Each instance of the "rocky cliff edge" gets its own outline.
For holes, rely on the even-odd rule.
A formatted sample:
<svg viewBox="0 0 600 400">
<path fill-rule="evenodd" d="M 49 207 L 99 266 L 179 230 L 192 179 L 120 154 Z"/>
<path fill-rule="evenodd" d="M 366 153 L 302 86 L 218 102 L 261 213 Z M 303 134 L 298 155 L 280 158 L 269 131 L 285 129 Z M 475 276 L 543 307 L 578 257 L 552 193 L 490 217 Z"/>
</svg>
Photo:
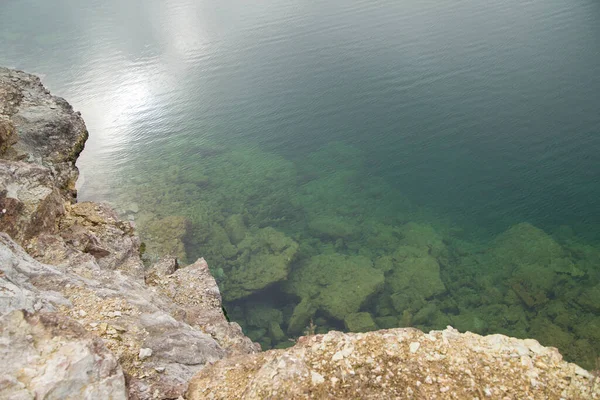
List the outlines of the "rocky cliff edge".
<svg viewBox="0 0 600 400">
<path fill-rule="evenodd" d="M 328 398 L 503 399 L 507 398 L 556 399 L 600 399 L 600 385 L 596 375 L 564 361 L 556 349 L 543 347 L 533 340 L 518 340 L 499 335 L 483 337 L 450 329 L 426 334 L 413 329 L 397 329 L 360 334 L 333 333 L 304 337 L 292 348 L 259 353 L 257 345 L 244 336 L 238 324 L 228 322 L 222 312 L 220 292 L 203 259 L 183 268 L 169 255 L 146 269 L 140 259 L 140 242 L 131 223 L 120 219 L 108 205 L 76 201 L 75 183 L 78 174 L 75 162 L 88 136 L 83 120 L 65 100 L 52 96 L 35 76 L 0 67 L 0 280 L 0 399 L 197 399 Z"/>
<path fill-rule="evenodd" d="M 259 348 L 243 335 L 238 324 L 228 322 L 222 312 L 220 292 L 203 259 L 181 269 L 174 257 L 166 257 L 146 270 L 140 259 L 140 242 L 130 222 L 121 221 L 113 210 L 105 204 L 76 203 L 74 186 L 78 173 L 75 162 L 88 136 L 83 120 L 65 100 L 51 95 L 34 76 L 22 72 L 0 68 L 0 232 L 0 346 L 0 398 L 23 399 L 177 398 L 186 392 L 189 378 L 206 364 L 230 355 L 255 352 Z"/>
</svg>

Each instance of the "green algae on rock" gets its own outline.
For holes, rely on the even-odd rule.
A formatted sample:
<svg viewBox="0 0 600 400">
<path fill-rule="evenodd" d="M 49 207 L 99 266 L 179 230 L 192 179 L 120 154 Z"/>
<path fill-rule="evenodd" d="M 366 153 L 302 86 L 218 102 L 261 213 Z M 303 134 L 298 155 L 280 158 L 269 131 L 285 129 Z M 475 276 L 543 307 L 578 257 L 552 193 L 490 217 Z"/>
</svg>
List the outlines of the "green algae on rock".
<svg viewBox="0 0 600 400">
<path fill-rule="evenodd" d="M 339 320 L 344 320 L 347 315 L 358 311 L 363 303 L 383 287 L 384 277 L 382 272 L 373 268 L 372 263 L 368 258 L 360 256 L 350 256 L 339 254 L 318 255 L 309 259 L 307 264 L 293 271 L 285 286 L 286 291 L 310 302 L 315 308 L 324 312 L 328 315 Z"/>
<path fill-rule="evenodd" d="M 226 271 L 228 278 L 224 285 L 224 298 L 229 301 L 235 300 L 249 295 L 285 279 L 289 273 L 289 269 L 298 249 L 298 244 L 281 232 L 269 227 L 260 229 L 253 234 L 247 236 L 238 244 L 237 248 L 239 255 L 236 260 L 232 262 L 232 268 Z"/>
</svg>

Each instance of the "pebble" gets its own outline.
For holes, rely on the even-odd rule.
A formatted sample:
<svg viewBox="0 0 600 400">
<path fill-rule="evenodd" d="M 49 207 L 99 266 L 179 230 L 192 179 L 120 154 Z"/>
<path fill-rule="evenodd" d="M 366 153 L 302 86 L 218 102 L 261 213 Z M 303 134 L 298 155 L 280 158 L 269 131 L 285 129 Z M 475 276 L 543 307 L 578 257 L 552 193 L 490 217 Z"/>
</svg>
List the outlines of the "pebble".
<svg viewBox="0 0 600 400">
<path fill-rule="evenodd" d="M 139 352 L 138 357 L 140 360 L 144 360 L 148 358 L 152 355 L 152 349 L 148 348 L 141 348 Z"/>
<path fill-rule="evenodd" d="M 409 347 L 411 353 L 416 353 L 418 350 L 420 346 L 420 343 L 418 342 L 412 342 L 409 346 Z"/>
<path fill-rule="evenodd" d="M 311 381 L 313 385 L 315 385 L 322 384 L 324 381 L 324 377 L 318 373 L 314 371 L 311 371 Z"/>
</svg>

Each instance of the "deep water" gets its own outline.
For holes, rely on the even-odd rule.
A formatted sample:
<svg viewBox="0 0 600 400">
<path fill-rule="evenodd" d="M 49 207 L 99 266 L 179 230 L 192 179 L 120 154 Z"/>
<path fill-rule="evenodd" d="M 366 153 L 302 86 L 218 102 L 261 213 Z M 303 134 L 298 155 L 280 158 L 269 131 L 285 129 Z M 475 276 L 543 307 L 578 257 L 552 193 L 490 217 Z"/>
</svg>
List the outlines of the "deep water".
<svg viewBox="0 0 600 400">
<path fill-rule="evenodd" d="M 269 1 L 257 3 L 179 0 L 79 1 L 8 0 L 0 3 L 0 64 L 41 74 L 45 85 L 80 109 L 92 135 L 80 160 L 80 199 L 111 201 L 124 217 L 135 220 L 146 246 L 145 259 L 150 263 L 162 254 L 173 253 L 188 263 L 205 256 L 219 282 L 229 315 L 265 348 L 288 346 L 301 334 L 335 329 L 362 330 L 407 326 L 430 330 L 452 325 L 459 330 L 529 337 L 559 348 L 567 359 L 593 369 L 600 354 L 600 30 L 600 4 L 596 1 L 561 2 L 544 0 L 491 2 L 480 0 L 444 1 Z"/>
</svg>

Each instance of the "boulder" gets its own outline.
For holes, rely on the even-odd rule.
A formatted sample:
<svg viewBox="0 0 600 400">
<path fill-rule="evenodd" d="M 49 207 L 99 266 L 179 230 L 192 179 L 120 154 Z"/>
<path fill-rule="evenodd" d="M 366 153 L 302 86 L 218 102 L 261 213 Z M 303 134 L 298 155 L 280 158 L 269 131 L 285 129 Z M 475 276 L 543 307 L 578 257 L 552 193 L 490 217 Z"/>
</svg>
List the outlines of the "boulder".
<svg viewBox="0 0 600 400">
<path fill-rule="evenodd" d="M 386 276 L 386 284 L 393 295 L 391 297 L 395 310 L 400 313 L 409 308 L 419 308 L 423 305 L 425 300 L 445 292 L 445 287 L 440 277 L 440 268 L 437 260 L 422 249 L 406 246 L 402 246 L 393 254 L 394 266 L 390 274 Z"/>
<path fill-rule="evenodd" d="M 376 330 L 377 326 L 371 315 L 367 312 L 360 312 L 347 315 L 344 321 L 347 329 L 352 332 L 364 332 Z"/>
<path fill-rule="evenodd" d="M 3 141 L 5 148 L 2 155 L 4 159 L 12 161 L 25 161 L 49 168 L 55 181 L 55 185 L 66 198 L 73 199 L 76 193 L 74 186 L 79 173 L 74 163 L 83 148 L 88 136 L 88 132 L 80 115 L 63 99 L 52 95 L 44 87 L 38 77 L 22 72 L 0 67 L 0 113 L 3 117 L 4 131 L 8 125 L 19 140 Z"/>
<path fill-rule="evenodd" d="M 565 362 L 555 348 L 545 348 L 533 339 L 520 340 L 500 335 L 481 336 L 470 333 L 461 333 L 449 327 L 442 331 L 432 331 L 427 334 L 412 328 L 384 330 L 375 332 L 346 334 L 333 331 L 326 334 L 302 337 L 295 346 L 285 350 L 276 350 L 222 360 L 202 370 L 191 380 L 187 394 L 189 400 L 212 399 L 303 399 L 307 398 L 348 399 L 390 399 L 401 398 L 432 399 L 436 398 L 479 399 L 527 398 L 538 399 L 600 399 L 600 388 L 593 375 L 574 364 Z"/>
<path fill-rule="evenodd" d="M 255 234 L 248 235 L 237 246 L 240 253 L 231 270 L 226 272 L 227 278 L 225 282 L 223 291 L 225 300 L 230 301 L 245 297 L 268 286 L 285 279 L 289 272 L 290 266 L 295 257 L 299 245 L 285 234 L 269 227 L 258 230 Z"/>
<path fill-rule="evenodd" d="M 286 291 L 310 302 L 315 308 L 324 312 L 334 318 L 343 321 L 347 315 L 358 311 L 365 301 L 383 287 L 384 277 L 382 272 L 374 268 L 372 263 L 368 258 L 361 256 L 348 256 L 335 253 L 314 256 L 306 263 L 294 270 L 285 286 Z"/>
</svg>

